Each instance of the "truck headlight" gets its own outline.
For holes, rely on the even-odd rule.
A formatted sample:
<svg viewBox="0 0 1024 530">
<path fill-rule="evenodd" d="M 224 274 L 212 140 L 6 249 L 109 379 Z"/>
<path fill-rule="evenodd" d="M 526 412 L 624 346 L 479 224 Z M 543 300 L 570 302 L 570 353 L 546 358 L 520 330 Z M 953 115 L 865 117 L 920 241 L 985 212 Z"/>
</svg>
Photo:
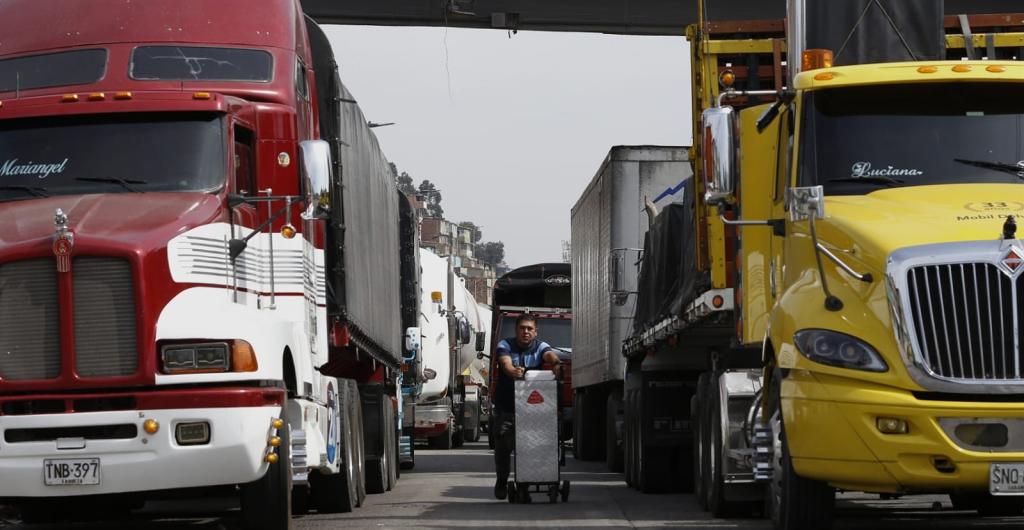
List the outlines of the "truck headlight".
<svg viewBox="0 0 1024 530">
<path fill-rule="evenodd" d="M 821 329 L 808 329 L 795 332 L 794 341 L 800 353 L 810 360 L 823 364 L 840 367 L 875 372 L 886 372 L 889 368 L 878 352 L 872 347 L 863 341 L 852 336 L 833 331 Z"/>
<path fill-rule="evenodd" d="M 165 345 L 161 348 L 162 368 L 164 373 L 201 372 L 219 372 L 228 371 L 230 367 L 230 349 L 228 344 L 223 342 L 215 343 L 183 344 L 173 344 Z"/>
</svg>

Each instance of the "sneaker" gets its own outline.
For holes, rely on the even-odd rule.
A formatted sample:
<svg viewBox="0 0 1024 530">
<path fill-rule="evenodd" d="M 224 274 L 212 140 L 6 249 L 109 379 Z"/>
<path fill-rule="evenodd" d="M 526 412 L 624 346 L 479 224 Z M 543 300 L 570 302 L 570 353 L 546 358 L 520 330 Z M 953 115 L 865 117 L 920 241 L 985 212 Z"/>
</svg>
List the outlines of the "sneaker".
<svg viewBox="0 0 1024 530">
<path fill-rule="evenodd" d="M 495 484 L 494 490 L 494 494 L 495 498 L 499 500 L 503 500 L 507 498 L 507 481 L 502 479 L 498 479 Z"/>
</svg>

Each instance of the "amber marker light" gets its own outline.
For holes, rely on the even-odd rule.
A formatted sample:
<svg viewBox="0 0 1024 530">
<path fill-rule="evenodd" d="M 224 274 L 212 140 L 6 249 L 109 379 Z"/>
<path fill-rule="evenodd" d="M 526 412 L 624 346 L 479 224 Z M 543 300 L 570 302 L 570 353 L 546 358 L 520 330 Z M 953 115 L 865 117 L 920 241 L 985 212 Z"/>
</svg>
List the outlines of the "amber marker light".
<svg viewBox="0 0 1024 530">
<path fill-rule="evenodd" d="M 803 52 L 801 57 L 802 59 L 801 63 L 803 71 L 825 68 L 831 68 L 833 65 L 833 51 L 826 49 L 808 49 Z"/>
<path fill-rule="evenodd" d="M 712 299 L 712 305 L 716 308 L 721 308 L 724 304 L 724 298 L 720 295 L 715 295 Z"/>
<path fill-rule="evenodd" d="M 253 372 L 258 370 L 258 364 L 256 355 L 250 343 L 243 340 L 234 340 L 231 351 L 231 371 L 236 372 Z"/>
<path fill-rule="evenodd" d="M 960 64 L 952 67 L 952 72 L 963 73 L 972 72 L 972 66 L 964 64 Z"/>
<path fill-rule="evenodd" d="M 441 303 L 442 301 L 442 293 L 439 291 L 432 291 L 431 294 L 431 298 L 432 302 L 437 303 Z"/>
<path fill-rule="evenodd" d="M 80 99 L 78 94 L 66 94 L 61 97 L 61 102 L 67 103 L 72 102 L 76 102 Z"/>
<path fill-rule="evenodd" d="M 106 95 L 104 93 L 100 92 L 95 92 L 97 93 L 91 93 L 89 94 L 87 99 L 90 101 L 102 101 L 106 99 Z"/>
<path fill-rule="evenodd" d="M 735 81 L 735 75 L 733 71 L 729 69 L 725 69 L 720 75 L 720 82 L 723 87 L 730 88 L 734 85 Z"/>
<path fill-rule="evenodd" d="M 271 453 L 266 456 L 264 460 L 269 463 L 272 464 L 276 463 L 278 460 L 278 455 L 274 453 Z"/>
<path fill-rule="evenodd" d="M 986 67 L 986 71 L 993 73 L 1002 73 L 1006 71 L 1006 67 L 1005 66 L 997 65 L 991 65 Z"/>
<path fill-rule="evenodd" d="M 938 67 L 934 66 L 922 66 L 916 69 L 920 73 L 922 73 L 929 74 L 938 72 Z"/>
<path fill-rule="evenodd" d="M 272 427 L 276 429 L 278 429 L 282 428 L 284 424 L 283 420 L 279 418 L 275 418 L 272 422 Z"/>
<path fill-rule="evenodd" d="M 195 92 L 193 95 L 193 99 L 198 100 L 208 100 L 212 99 L 212 97 L 211 93 L 207 92 Z"/>
<path fill-rule="evenodd" d="M 296 234 L 296 230 L 294 226 L 290 224 L 286 224 L 280 229 L 280 234 L 286 239 L 293 239 Z"/>
<path fill-rule="evenodd" d="M 147 433 L 151 435 L 157 433 L 159 430 L 159 423 L 155 420 L 151 419 L 147 419 L 143 424 L 143 430 Z"/>
<path fill-rule="evenodd" d="M 828 72 L 823 72 L 815 75 L 813 79 L 820 81 L 827 81 L 831 80 L 835 78 L 835 74 Z"/>
<path fill-rule="evenodd" d="M 119 91 L 114 94 L 114 100 L 129 100 L 133 98 L 132 92 L 128 91 Z"/>
<path fill-rule="evenodd" d="M 281 444 L 281 438 L 276 436 L 272 436 L 268 441 L 268 445 L 272 447 L 279 447 Z"/>
</svg>

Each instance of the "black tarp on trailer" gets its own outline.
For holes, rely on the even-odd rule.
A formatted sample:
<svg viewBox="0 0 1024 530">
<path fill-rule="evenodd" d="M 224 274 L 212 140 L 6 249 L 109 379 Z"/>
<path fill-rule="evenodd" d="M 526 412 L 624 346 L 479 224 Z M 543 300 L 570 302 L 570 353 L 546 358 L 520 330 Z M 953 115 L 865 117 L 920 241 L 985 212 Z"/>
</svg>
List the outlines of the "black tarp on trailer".
<svg viewBox="0 0 1024 530">
<path fill-rule="evenodd" d="M 644 251 L 638 283 L 637 305 L 633 320 L 633 333 L 638 333 L 669 316 L 680 314 L 686 305 L 694 299 L 697 293 L 703 291 L 710 283 L 706 273 L 697 270 L 696 257 L 696 231 L 692 199 L 683 203 L 669 204 L 658 214 L 645 239 Z M 687 179 L 684 197 L 693 197 L 693 179 Z"/>
<path fill-rule="evenodd" d="M 808 0 L 806 4 L 806 45 L 808 49 L 821 48 L 834 51 L 834 65 L 845 65 L 907 61 L 940 60 L 945 58 L 945 33 L 943 25 L 944 0 Z"/>
</svg>

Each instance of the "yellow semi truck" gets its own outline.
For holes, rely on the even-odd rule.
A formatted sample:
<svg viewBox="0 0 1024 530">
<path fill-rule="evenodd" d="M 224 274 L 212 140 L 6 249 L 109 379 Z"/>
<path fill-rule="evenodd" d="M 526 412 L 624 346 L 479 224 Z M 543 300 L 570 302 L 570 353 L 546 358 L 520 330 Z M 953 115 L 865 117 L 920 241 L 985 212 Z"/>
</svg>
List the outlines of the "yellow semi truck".
<svg viewBox="0 0 1024 530">
<path fill-rule="evenodd" d="M 640 302 L 632 336 L 622 344 L 626 360 L 623 446 L 627 481 L 642 485 L 669 459 L 689 458 L 690 452 L 658 453 L 659 439 L 686 436 L 693 462 L 668 468 L 688 470 L 699 502 L 717 515 L 766 509 L 779 529 L 826 528 L 831 524 L 836 489 L 889 494 L 947 493 L 955 507 L 992 515 L 1024 512 L 1024 246 L 1015 223 L 1024 206 L 1024 15 L 948 15 L 941 1 L 790 0 L 785 21 L 708 22 L 706 17 L 686 31 L 692 49 L 695 190 L 671 221 L 663 211 L 649 233 L 641 271 Z M 668 412 L 644 402 L 668 387 L 690 403 L 687 411 Z"/>
</svg>

